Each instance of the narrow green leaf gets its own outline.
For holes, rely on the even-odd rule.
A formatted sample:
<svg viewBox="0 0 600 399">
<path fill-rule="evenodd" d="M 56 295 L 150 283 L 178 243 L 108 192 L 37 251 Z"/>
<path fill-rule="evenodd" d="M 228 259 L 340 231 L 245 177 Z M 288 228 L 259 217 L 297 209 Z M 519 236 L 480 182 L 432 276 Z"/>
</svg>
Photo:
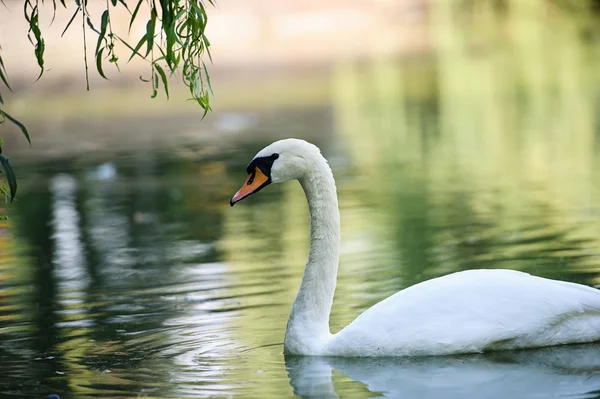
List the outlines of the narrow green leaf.
<svg viewBox="0 0 600 399">
<path fill-rule="evenodd" d="M 204 110 L 203 114 L 201 118 L 202 119 L 204 119 L 208 113 L 208 112 L 212 110 L 209 104 L 207 103 L 203 103 L 205 104 L 201 104 L 201 106 Z"/>
<path fill-rule="evenodd" d="M 0 78 L 4 83 L 7 87 L 8 89 L 12 91 L 12 90 L 8 83 L 7 75 L 3 60 L 1 56 L 0 57 Z"/>
<path fill-rule="evenodd" d="M 78 14 L 80 10 L 78 7 L 67 24 L 61 35 L 62 38 L 66 32 L 69 28 L 74 20 Z"/>
<path fill-rule="evenodd" d="M 51 26 L 54 21 L 56 16 L 57 5 L 56 4 L 56 0 L 53 0 L 53 14 L 50 24 Z"/>
<path fill-rule="evenodd" d="M 129 32 L 131 32 L 131 28 L 134 21 L 141 6 L 143 2 L 143 0 L 139 0 L 135 8 L 130 21 L 129 28 Z"/>
<path fill-rule="evenodd" d="M 169 98 L 168 81 L 165 73 L 161 66 L 159 64 L 155 63 L 154 66 L 156 70 L 160 76 L 164 87 L 167 98 Z"/>
<path fill-rule="evenodd" d="M 129 8 L 126 3 L 125 0 L 118 0 L 119 4 L 120 3 L 130 12 Z M 116 6 L 116 4 L 115 0 L 113 0 L 114 6 Z"/>
<path fill-rule="evenodd" d="M 88 17 L 86 17 L 86 22 L 88 26 L 89 26 L 91 30 L 98 34 L 100 34 L 100 33 L 94 26 L 90 18 Z"/>
<path fill-rule="evenodd" d="M 39 27 L 39 10 L 37 5 L 33 7 L 30 14 L 27 14 L 27 5 L 31 6 L 28 0 L 25 3 L 25 17 L 29 24 L 28 38 L 31 43 L 35 45 L 34 52 L 37 61 L 40 68 L 40 73 L 37 79 L 40 79 L 44 72 L 44 58 L 45 43 L 41 31 Z M 34 38 L 35 42 L 31 39 L 31 33 L 33 33 Z"/>
<path fill-rule="evenodd" d="M 210 77 L 207 70 L 206 65 L 207 64 L 203 63 L 202 64 L 205 74 L 206 82 L 212 96 L 214 97 L 214 93 L 212 89 L 211 80 L 210 82 Z"/>
<path fill-rule="evenodd" d="M 25 126 L 20 122 L 4 111 L 0 109 L 0 116 L 7 118 L 9 120 L 16 125 L 17 125 L 24 135 L 30 144 L 31 144 L 31 142 L 29 134 Z"/>
<path fill-rule="evenodd" d="M 146 57 L 150 53 L 153 47 L 154 43 L 154 36 L 155 26 L 157 14 L 156 15 L 156 10 L 153 8 L 151 12 L 151 18 L 148 22 L 146 28 L 147 46 Z"/>
<path fill-rule="evenodd" d="M 103 47 L 96 55 L 96 64 L 98 72 L 103 78 L 108 80 L 103 71 L 102 64 L 102 56 L 104 49 Z"/>
<path fill-rule="evenodd" d="M 153 82 L 152 87 L 153 91 L 151 97 L 152 98 L 156 98 L 157 96 L 158 91 L 157 91 L 159 83 L 158 76 L 156 73 L 153 73 Z"/>
<path fill-rule="evenodd" d="M 208 56 L 211 63 L 213 63 L 212 57 L 211 54 L 209 47 L 210 47 L 210 42 L 209 42 L 207 37 L 203 35 L 202 37 L 202 41 L 203 41 L 205 46 L 204 48 Z"/>
<path fill-rule="evenodd" d="M 173 5 L 171 1 L 167 0 L 159 0 L 161 5 L 162 13 L 162 18 L 161 22 L 162 22 L 163 29 L 167 37 L 167 41 L 170 36 L 173 29 Z"/>
<path fill-rule="evenodd" d="M 129 59 L 128 62 L 133 58 L 136 54 L 143 58 L 145 58 L 145 56 L 142 56 L 139 52 L 139 50 L 147 40 L 147 36 L 146 35 L 142 37 L 136 46 L 135 49 L 132 49 L 132 54 Z M 126 45 L 131 48 L 127 43 Z"/>
<path fill-rule="evenodd" d="M 101 26 L 96 48 L 95 52 L 98 53 L 106 34 L 108 25 L 109 11 L 105 10 L 101 18 Z"/>
<path fill-rule="evenodd" d="M 206 27 L 207 16 L 203 6 L 201 7 L 194 3 L 190 3 L 195 12 L 198 20 L 201 33 L 202 35 L 203 33 L 205 25 Z"/>
<path fill-rule="evenodd" d="M 24 16 L 27 22 L 30 23 L 31 17 L 28 13 L 28 8 L 33 8 L 30 1 L 29 0 L 25 0 L 23 8 Z"/>
<path fill-rule="evenodd" d="M 9 186 L 10 194 L 10 201 L 13 201 L 17 191 L 17 180 L 13 170 L 10 164 L 9 160 L 2 155 L 0 155 L 0 163 L 2 166 L 6 180 Z"/>
</svg>

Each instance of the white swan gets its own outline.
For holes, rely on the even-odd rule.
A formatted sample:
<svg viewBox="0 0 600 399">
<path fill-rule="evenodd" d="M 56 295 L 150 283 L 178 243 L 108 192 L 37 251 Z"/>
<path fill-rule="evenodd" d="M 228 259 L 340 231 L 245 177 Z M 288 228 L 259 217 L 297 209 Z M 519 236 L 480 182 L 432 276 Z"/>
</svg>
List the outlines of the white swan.
<svg viewBox="0 0 600 399">
<path fill-rule="evenodd" d="M 322 356 L 401 356 L 438 355 L 481 352 L 488 350 L 511 349 L 600 341 L 600 290 L 577 284 L 541 278 L 510 270 L 475 270 L 459 272 L 420 283 L 400 291 L 367 310 L 340 332 L 331 335 L 329 328 L 329 317 L 335 289 L 339 256 L 340 232 L 339 213 L 335 183 L 330 167 L 316 146 L 301 140 L 287 139 L 273 143 L 259 152 L 247 167 L 248 179 L 231 200 L 232 205 L 270 184 L 297 179 L 302 186 L 309 204 L 311 228 L 310 251 L 303 278 L 289 318 L 284 343 L 284 352 L 288 354 Z"/>
</svg>

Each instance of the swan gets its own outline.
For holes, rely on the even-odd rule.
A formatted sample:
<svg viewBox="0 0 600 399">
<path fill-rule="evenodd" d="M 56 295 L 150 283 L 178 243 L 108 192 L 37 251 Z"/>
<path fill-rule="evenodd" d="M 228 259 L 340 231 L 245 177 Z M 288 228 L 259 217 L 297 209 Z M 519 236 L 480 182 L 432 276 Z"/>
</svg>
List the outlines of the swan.
<svg viewBox="0 0 600 399">
<path fill-rule="evenodd" d="M 231 206 L 273 183 L 299 180 L 308 202 L 310 217 L 310 249 L 303 277 L 288 320 L 284 341 L 284 354 L 291 355 L 361 357 L 450 355 L 600 341 L 600 290 L 578 284 L 542 278 L 518 271 L 493 269 L 462 271 L 425 281 L 401 290 L 363 312 L 354 321 L 337 333 L 330 334 L 329 319 L 337 278 L 340 242 L 340 220 L 335 181 L 328 163 L 316 146 L 300 139 L 284 139 L 273 143 L 258 152 L 247 167 L 247 180 L 230 200 Z"/>
</svg>

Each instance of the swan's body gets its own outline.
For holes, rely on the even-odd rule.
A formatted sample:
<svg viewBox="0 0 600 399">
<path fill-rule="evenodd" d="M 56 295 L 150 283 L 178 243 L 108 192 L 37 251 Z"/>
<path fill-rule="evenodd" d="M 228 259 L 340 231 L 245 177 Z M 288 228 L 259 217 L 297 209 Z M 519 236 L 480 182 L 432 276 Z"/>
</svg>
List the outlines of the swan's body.
<svg viewBox="0 0 600 399">
<path fill-rule="evenodd" d="M 474 270 L 460 272 L 423 282 L 398 292 L 367 310 L 348 326 L 333 336 L 325 346 L 325 353 L 331 355 L 356 356 L 384 356 L 470 353 L 490 350 L 548 346 L 568 343 L 589 342 L 600 339 L 600 291 L 586 286 L 536 277 L 525 273 L 509 270 Z"/>
<path fill-rule="evenodd" d="M 399 292 L 368 309 L 340 332 L 332 335 L 329 329 L 329 316 L 335 289 L 339 256 L 340 231 L 339 214 L 335 182 L 330 168 L 317 147 L 302 140 L 289 139 L 275 142 L 258 153 L 248 167 L 249 179 L 232 199 L 232 205 L 269 184 L 298 179 L 308 199 L 311 221 L 311 240 L 309 256 L 301 285 L 289 318 L 284 344 L 284 353 L 289 354 L 323 356 L 401 356 L 434 355 L 481 352 L 486 350 L 511 349 L 600 341 L 600 291 L 583 285 L 546 279 L 511 270 L 475 270 L 456 273 L 420 283 Z"/>
</svg>

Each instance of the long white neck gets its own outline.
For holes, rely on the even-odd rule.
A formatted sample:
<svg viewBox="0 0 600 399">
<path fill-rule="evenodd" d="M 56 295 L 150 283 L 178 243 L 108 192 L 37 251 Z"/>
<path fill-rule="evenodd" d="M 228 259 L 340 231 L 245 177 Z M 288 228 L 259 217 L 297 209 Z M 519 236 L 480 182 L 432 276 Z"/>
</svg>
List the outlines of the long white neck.
<svg viewBox="0 0 600 399">
<path fill-rule="evenodd" d="M 325 159 L 320 156 L 312 172 L 307 174 L 300 182 L 304 190 L 309 206 L 311 231 L 309 255 L 302 281 L 288 321 L 284 346 L 285 353 L 292 354 L 309 354 L 318 351 L 318 346 L 331 336 L 329 329 L 329 318 L 335 290 L 339 257 L 340 235 L 340 220 L 335 182 L 330 168 Z"/>
</svg>

